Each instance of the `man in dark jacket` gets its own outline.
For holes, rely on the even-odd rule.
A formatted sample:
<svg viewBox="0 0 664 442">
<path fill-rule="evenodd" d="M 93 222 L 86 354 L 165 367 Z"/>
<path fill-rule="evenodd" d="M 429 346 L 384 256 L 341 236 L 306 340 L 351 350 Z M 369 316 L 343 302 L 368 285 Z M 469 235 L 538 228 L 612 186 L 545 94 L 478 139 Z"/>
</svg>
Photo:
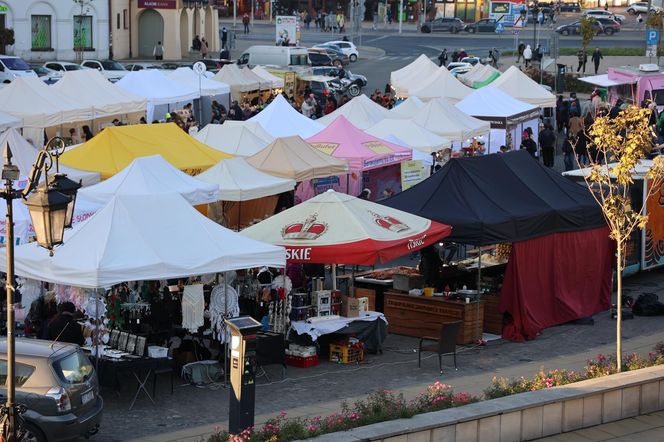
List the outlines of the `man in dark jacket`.
<svg viewBox="0 0 664 442">
<path fill-rule="evenodd" d="M 70 343 L 81 345 L 84 343 L 84 338 L 81 326 L 75 321 L 74 316 L 76 309 L 73 303 L 69 302 L 64 302 L 58 307 L 59 313 L 50 323 L 48 327 L 48 339 L 54 341 Z"/>
<path fill-rule="evenodd" d="M 537 146 L 535 142 L 531 137 L 528 131 L 524 130 L 521 143 L 520 148 L 526 150 L 530 153 L 533 158 L 536 158 L 537 150 Z"/>
<path fill-rule="evenodd" d="M 591 58 L 593 62 L 595 75 L 597 75 L 601 59 L 603 59 L 603 56 L 599 48 L 595 48 Z"/>
<path fill-rule="evenodd" d="M 553 130 L 552 126 L 546 123 L 544 127 L 540 132 L 538 137 L 543 158 L 544 165 L 548 167 L 553 167 L 554 163 L 554 157 L 556 137 Z"/>
</svg>

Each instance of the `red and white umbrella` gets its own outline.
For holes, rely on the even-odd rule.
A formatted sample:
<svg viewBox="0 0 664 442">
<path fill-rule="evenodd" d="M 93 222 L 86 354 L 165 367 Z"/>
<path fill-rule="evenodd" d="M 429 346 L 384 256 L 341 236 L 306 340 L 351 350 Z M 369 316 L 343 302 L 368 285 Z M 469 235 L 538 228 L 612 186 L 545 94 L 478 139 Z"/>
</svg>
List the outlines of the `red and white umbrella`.
<svg viewBox="0 0 664 442">
<path fill-rule="evenodd" d="M 253 239 L 285 247 L 287 251 L 287 259 L 293 262 L 335 264 L 372 265 L 379 261 L 385 262 L 394 259 L 432 244 L 447 236 L 452 232 L 450 226 L 436 222 L 398 210 L 331 190 L 328 191 L 243 230 L 241 233 Z"/>
</svg>

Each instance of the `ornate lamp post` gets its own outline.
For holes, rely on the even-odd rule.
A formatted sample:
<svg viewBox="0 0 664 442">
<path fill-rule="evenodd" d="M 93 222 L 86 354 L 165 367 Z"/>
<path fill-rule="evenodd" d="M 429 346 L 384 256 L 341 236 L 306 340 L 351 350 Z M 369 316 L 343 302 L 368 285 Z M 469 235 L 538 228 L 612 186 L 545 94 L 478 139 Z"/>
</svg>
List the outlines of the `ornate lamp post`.
<svg viewBox="0 0 664 442">
<path fill-rule="evenodd" d="M 4 155 L 5 160 L 0 177 L 4 182 L 4 187 L 0 191 L 0 198 L 5 199 L 7 205 L 6 226 L 6 257 L 7 277 L 6 282 L 7 304 L 7 399 L 0 411 L 5 417 L 2 433 L 6 442 L 17 442 L 21 440 L 23 430 L 17 423 L 17 415 L 23 412 L 25 408 L 15 403 L 15 347 L 14 324 L 14 248 L 13 199 L 24 199 L 30 213 L 38 244 L 49 250 L 52 256 L 54 246 L 62 244 L 65 226 L 71 223 L 71 216 L 67 220 L 69 212 L 73 215 L 76 192 L 80 186 L 59 173 L 50 179 L 47 173 L 53 165 L 53 156 L 57 164 L 57 158 L 61 152 L 48 150 L 56 142 L 59 148 L 64 149 L 64 141 L 58 137 L 49 141 L 44 149 L 39 152 L 37 159 L 31 170 L 28 182 L 25 188 L 21 190 L 14 188 L 14 182 L 19 179 L 20 172 L 17 166 L 12 163 L 12 155 L 9 145 L 5 144 Z M 45 180 L 39 185 L 43 172 Z M 73 182 L 73 186 L 68 181 Z"/>
</svg>

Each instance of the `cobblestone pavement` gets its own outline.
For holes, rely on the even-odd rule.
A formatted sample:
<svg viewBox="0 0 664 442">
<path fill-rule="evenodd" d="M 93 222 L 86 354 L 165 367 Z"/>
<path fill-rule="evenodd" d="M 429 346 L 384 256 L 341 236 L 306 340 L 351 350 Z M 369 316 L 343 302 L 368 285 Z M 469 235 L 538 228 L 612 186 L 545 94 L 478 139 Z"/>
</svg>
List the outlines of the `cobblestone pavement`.
<svg viewBox="0 0 664 442">
<path fill-rule="evenodd" d="M 279 366 L 266 366 L 266 375 L 257 380 L 256 403 L 257 423 L 285 409 L 291 415 L 311 415 L 331 413 L 338 410 L 339 402 L 359 397 L 378 389 L 392 389 L 412 397 L 437 379 L 450 384 L 457 389 L 479 394 L 488 386 L 493 375 L 514 377 L 533 375 L 540 367 L 582 369 L 586 360 L 600 353 L 612 353 L 614 348 L 615 323 L 605 311 L 594 316 L 594 325 L 563 325 L 547 329 L 535 340 L 519 344 L 502 340 L 492 341 L 483 347 L 469 347 L 461 349 L 458 359 L 459 370 L 455 372 L 451 360 L 444 359 L 445 373 L 439 375 L 435 358 L 424 359 L 422 369 L 417 369 L 417 339 L 394 335 L 388 335 L 383 355 L 369 355 L 362 365 L 344 366 L 322 361 L 319 366 L 306 369 L 288 367 L 285 379 Z M 133 411 L 127 411 L 136 385 L 128 381 L 120 395 L 105 390 L 105 413 L 101 431 L 93 440 L 100 442 L 130 440 L 195 440 L 212 431 L 216 424 L 224 425 L 228 415 L 228 390 L 222 387 L 216 389 L 177 385 L 172 396 L 167 376 L 161 376 L 158 382 L 156 405 L 152 405 L 144 396 L 140 396 Z M 623 322 L 624 351 L 645 354 L 659 341 L 664 340 L 664 319 L 660 317 L 639 317 Z M 642 293 L 664 293 L 664 269 L 626 279 L 625 293 L 635 298 Z"/>
</svg>

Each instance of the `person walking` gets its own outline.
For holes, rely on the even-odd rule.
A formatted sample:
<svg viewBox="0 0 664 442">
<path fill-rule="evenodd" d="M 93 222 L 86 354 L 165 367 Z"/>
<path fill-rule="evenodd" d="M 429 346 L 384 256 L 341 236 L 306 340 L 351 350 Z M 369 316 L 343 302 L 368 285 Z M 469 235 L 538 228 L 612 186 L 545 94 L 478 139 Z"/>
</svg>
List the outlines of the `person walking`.
<svg viewBox="0 0 664 442">
<path fill-rule="evenodd" d="M 543 129 L 540 132 L 538 138 L 540 145 L 540 151 L 541 149 L 544 165 L 547 167 L 553 167 L 554 163 L 555 146 L 556 138 L 553 128 L 550 124 L 545 124 Z"/>
<path fill-rule="evenodd" d="M 158 41 L 156 45 L 154 46 L 153 51 L 153 55 L 155 58 L 155 60 L 163 60 L 164 50 L 164 48 L 161 41 Z"/>
<path fill-rule="evenodd" d="M 444 48 L 441 53 L 438 57 L 439 65 L 439 67 L 448 65 L 447 64 L 448 58 L 447 50 L 448 49 Z"/>
<path fill-rule="evenodd" d="M 585 74 L 586 65 L 587 61 L 587 52 L 582 48 L 577 52 L 578 66 L 576 72 L 578 72 L 582 69 L 583 74 Z"/>
<path fill-rule="evenodd" d="M 523 55 L 525 66 L 525 67 L 529 67 L 530 64 L 532 60 L 533 54 L 533 52 L 529 44 L 524 48 Z"/>
<path fill-rule="evenodd" d="M 594 66 L 594 72 L 597 76 L 600 63 L 600 62 L 603 58 L 603 56 L 599 48 L 595 48 L 591 58 L 593 62 Z"/>
<path fill-rule="evenodd" d="M 204 37 L 202 38 L 201 39 L 201 47 L 200 51 L 201 57 L 202 59 L 206 59 L 208 52 L 208 46 L 207 42 Z"/>
<path fill-rule="evenodd" d="M 244 34 L 248 34 L 250 32 L 249 28 L 250 20 L 249 14 L 245 13 L 242 18 L 242 22 L 244 27 L 244 31 L 243 29 Z"/>
<path fill-rule="evenodd" d="M 523 56 L 526 45 L 522 42 L 520 42 L 518 46 L 517 53 L 517 58 L 516 63 L 519 63 L 521 59 Z"/>
<path fill-rule="evenodd" d="M 498 68 L 498 65 L 500 57 L 500 53 L 497 48 L 493 47 L 490 51 L 491 64 L 492 62 L 493 67 Z"/>
<path fill-rule="evenodd" d="M 227 45 L 228 37 L 228 31 L 226 27 L 224 25 L 221 30 L 221 36 L 222 48 L 224 49 L 228 49 Z"/>
<path fill-rule="evenodd" d="M 522 136 L 522 140 L 520 145 L 520 149 L 525 149 L 529 153 L 530 153 L 533 158 L 537 158 L 537 145 L 533 139 L 531 138 L 530 133 L 526 130 L 524 130 Z"/>
<path fill-rule="evenodd" d="M 455 49 L 451 55 L 451 59 L 453 63 L 460 61 L 459 60 L 459 52 Z"/>
</svg>

